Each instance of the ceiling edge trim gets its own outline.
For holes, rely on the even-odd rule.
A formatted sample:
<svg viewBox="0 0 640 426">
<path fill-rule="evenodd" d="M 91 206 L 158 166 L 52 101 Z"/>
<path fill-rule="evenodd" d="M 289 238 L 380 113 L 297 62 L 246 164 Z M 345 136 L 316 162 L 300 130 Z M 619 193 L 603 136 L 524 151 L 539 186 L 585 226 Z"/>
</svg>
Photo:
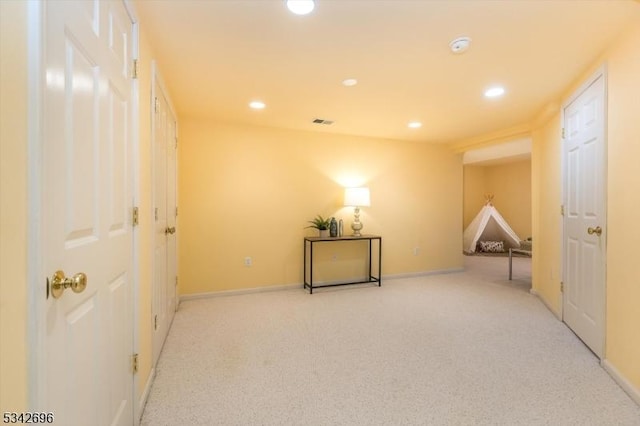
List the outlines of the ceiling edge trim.
<svg viewBox="0 0 640 426">
<path fill-rule="evenodd" d="M 560 113 L 561 105 L 558 101 L 555 101 L 548 103 L 544 109 L 540 111 L 532 121 L 531 126 L 531 130 L 534 131 L 545 125 L 549 120 L 555 116 Z"/>
<path fill-rule="evenodd" d="M 515 139 L 527 137 L 531 135 L 531 123 L 527 123 L 516 126 L 485 134 L 455 142 L 451 146 L 454 151 L 460 153 L 467 151 L 471 149 L 475 149 L 501 143 Z"/>
</svg>

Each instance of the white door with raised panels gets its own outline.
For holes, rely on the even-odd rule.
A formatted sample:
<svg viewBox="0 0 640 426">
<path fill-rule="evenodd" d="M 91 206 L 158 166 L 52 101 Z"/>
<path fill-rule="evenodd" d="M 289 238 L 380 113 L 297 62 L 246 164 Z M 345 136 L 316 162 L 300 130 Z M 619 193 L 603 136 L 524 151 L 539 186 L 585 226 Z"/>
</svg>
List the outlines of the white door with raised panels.
<svg viewBox="0 0 640 426">
<path fill-rule="evenodd" d="M 564 273 L 563 320 L 599 358 L 603 358 L 605 339 L 605 265 L 606 231 L 605 207 L 606 199 L 605 172 L 606 150 L 605 138 L 606 118 L 605 93 L 605 74 L 602 70 L 584 86 L 564 108 L 564 132 L 563 149 L 564 171 L 564 238 L 563 269 Z"/>
<path fill-rule="evenodd" d="M 165 89 L 161 83 L 157 68 L 154 65 L 153 88 L 153 129 L 152 133 L 154 189 L 154 275 L 152 291 L 153 295 L 152 311 L 153 319 L 153 362 L 157 362 L 163 345 L 165 341 L 175 313 L 177 300 L 177 267 L 176 262 L 177 230 L 176 226 L 177 206 L 176 188 L 177 136 L 177 128 L 175 115 Z"/>
<path fill-rule="evenodd" d="M 47 276 L 42 278 L 42 296 L 48 297 L 43 305 L 42 382 L 39 411 L 54 412 L 56 425 L 133 425 L 133 374 L 131 362 L 133 351 L 133 295 L 132 174 L 132 86 L 131 71 L 133 42 L 132 21 L 123 1 L 50 1 L 42 3 L 44 23 L 44 82 L 42 122 L 42 269 Z"/>
</svg>

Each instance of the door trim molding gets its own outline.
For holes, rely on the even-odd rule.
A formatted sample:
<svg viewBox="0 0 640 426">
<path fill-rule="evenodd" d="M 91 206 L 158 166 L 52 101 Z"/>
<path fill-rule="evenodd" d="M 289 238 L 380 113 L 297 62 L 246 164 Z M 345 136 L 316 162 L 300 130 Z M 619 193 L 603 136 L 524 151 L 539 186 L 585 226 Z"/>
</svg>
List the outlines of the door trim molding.
<svg viewBox="0 0 640 426">
<path fill-rule="evenodd" d="M 44 72 L 45 50 L 44 27 L 46 2 L 28 2 L 27 11 L 28 45 L 27 49 L 28 63 L 27 77 L 28 81 L 28 142 L 28 190 L 27 269 L 27 344 L 30 349 L 28 353 L 28 405 L 30 410 L 36 410 L 42 406 L 44 392 L 43 375 L 45 363 L 44 353 L 44 339 L 42 331 L 46 325 L 42 314 L 46 301 L 42 296 L 45 284 L 40 281 L 43 276 L 42 255 L 43 246 L 41 236 L 42 208 L 42 185 L 43 121 Z"/>
<path fill-rule="evenodd" d="M 132 80 L 131 93 L 131 126 L 130 133 L 132 145 L 131 150 L 132 161 L 131 170 L 132 174 L 131 185 L 132 207 L 140 206 L 141 200 L 140 173 L 140 83 L 139 76 Z M 140 339 L 140 313 L 139 309 L 140 301 L 140 250 L 141 244 L 139 227 L 132 225 L 132 293 L 130 298 L 132 305 L 132 345 L 133 353 L 141 354 Z M 132 392 L 131 396 L 134 426 L 138 426 L 148 393 L 143 391 L 138 399 L 138 390 L 140 382 L 140 374 L 132 374 Z M 139 47 L 139 24 L 134 4 L 129 0 L 122 1 L 132 23 L 132 59 L 139 60 L 140 56 Z"/>
<path fill-rule="evenodd" d="M 600 78 L 603 78 L 603 155 L 602 159 L 603 167 L 603 197 L 602 201 L 603 205 L 603 215 L 602 222 L 607 229 L 607 215 L 608 187 L 607 183 L 608 169 L 608 79 L 607 64 L 605 61 L 593 72 L 572 93 L 562 104 L 561 109 L 561 130 L 565 125 L 565 111 L 569 105 L 577 99 L 592 85 Z M 607 233 L 605 229 L 602 241 L 603 271 L 604 280 L 602 297 L 603 313 L 602 336 L 602 359 L 606 359 L 606 328 L 607 322 L 606 299 L 606 294 L 607 284 L 606 279 Z M 566 157 L 564 147 L 565 141 L 561 134 L 561 186 L 562 204 L 566 206 L 567 202 L 566 183 L 567 176 L 566 171 Z M 562 280 L 566 282 L 566 257 L 565 252 L 566 236 L 565 217 L 561 215 L 561 231 L 562 235 L 561 258 L 561 274 Z M 560 292 L 560 318 L 564 323 L 564 314 L 565 292 Z"/>
</svg>

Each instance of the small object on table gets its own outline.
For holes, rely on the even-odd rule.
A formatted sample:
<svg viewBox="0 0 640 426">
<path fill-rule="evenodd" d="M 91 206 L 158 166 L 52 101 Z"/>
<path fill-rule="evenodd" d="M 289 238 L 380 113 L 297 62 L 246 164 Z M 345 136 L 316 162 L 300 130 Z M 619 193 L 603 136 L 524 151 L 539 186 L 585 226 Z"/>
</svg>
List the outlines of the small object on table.
<svg viewBox="0 0 640 426">
<path fill-rule="evenodd" d="M 338 224 L 334 217 L 332 217 L 330 221 L 330 228 L 329 226 L 330 232 L 330 237 L 337 237 L 338 235 Z"/>
</svg>

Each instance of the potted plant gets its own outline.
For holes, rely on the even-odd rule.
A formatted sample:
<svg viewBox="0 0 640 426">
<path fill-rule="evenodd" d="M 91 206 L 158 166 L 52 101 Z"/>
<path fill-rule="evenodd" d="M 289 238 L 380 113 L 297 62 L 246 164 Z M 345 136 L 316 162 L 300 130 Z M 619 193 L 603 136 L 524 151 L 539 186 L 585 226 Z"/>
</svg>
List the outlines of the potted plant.
<svg viewBox="0 0 640 426">
<path fill-rule="evenodd" d="M 328 235 L 330 224 L 330 218 L 326 219 L 321 216 L 322 215 L 318 215 L 312 220 L 307 222 L 312 224 L 305 228 L 314 228 L 318 230 L 320 237 L 327 237 Z"/>
</svg>

